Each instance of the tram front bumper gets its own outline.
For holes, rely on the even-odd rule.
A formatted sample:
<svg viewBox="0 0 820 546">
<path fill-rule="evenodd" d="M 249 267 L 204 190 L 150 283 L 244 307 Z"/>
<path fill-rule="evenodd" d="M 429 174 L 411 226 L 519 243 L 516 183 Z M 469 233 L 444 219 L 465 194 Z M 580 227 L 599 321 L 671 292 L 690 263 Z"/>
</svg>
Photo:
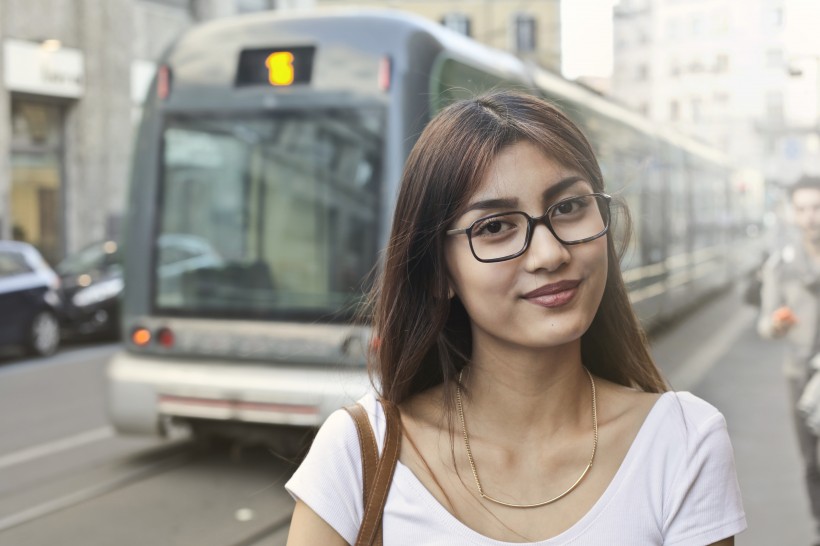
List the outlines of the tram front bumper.
<svg viewBox="0 0 820 546">
<path fill-rule="evenodd" d="M 157 358 L 120 351 L 111 359 L 107 374 L 107 398 L 109 418 L 119 432 L 131 434 L 161 434 L 164 418 L 196 419 L 299 426 L 320 426 L 333 411 L 358 399 L 371 388 L 364 367 L 287 365 L 222 361 L 173 360 Z"/>
</svg>

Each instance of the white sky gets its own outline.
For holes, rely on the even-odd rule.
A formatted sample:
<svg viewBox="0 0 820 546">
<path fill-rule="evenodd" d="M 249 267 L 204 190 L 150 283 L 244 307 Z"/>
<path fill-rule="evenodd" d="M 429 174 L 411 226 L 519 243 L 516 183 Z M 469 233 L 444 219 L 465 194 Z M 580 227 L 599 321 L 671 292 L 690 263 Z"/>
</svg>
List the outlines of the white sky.
<svg viewBox="0 0 820 546">
<path fill-rule="evenodd" d="M 787 0 L 786 13 L 788 29 L 785 38 L 787 49 L 794 55 L 808 55 L 813 57 L 820 54 L 820 34 L 817 30 L 819 9 L 817 0 Z"/>
<path fill-rule="evenodd" d="M 565 77 L 572 79 L 582 76 L 610 76 L 612 71 L 612 6 L 620 0 L 563 0 L 561 4 L 562 30 L 562 49 L 563 61 L 562 72 Z"/>
</svg>

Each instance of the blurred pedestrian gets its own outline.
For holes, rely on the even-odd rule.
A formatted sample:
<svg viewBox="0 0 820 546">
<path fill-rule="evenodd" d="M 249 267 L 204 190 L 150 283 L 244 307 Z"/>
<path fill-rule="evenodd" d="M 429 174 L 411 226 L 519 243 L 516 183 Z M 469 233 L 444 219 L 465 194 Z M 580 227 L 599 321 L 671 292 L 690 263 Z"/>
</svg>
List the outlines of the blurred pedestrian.
<svg viewBox="0 0 820 546">
<path fill-rule="evenodd" d="M 763 268 L 761 298 L 761 310 L 758 326 L 759 333 L 768 339 L 783 338 L 789 343 L 783 370 L 787 378 L 799 446 L 804 464 L 805 478 L 811 507 L 817 528 L 816 544 L 820 545 L 820 465 L 818 461 L 818 432 L 810 427 L 806 415 L 797 410 L 797 406 L 807 384 L 817 370 L 812 364 L 813 358 L 820 353 L 820 314 L 820 177 L 807 176 L 798 180 L 789 190 L 794 223 L 799 235 L 798 240 L 786 245 L 772 255 Z"/>
<path fill-rule="evenodd" d="M 575 125 L 554 107 L 533 96 L 501 91 L 451 105 L 429 123 L 409 156 L 400 189 L 383 269 L 374 300 L 373 328 L 379 339 L 371 368 L 380 396 L 366 395 L 359 403 L 362 410 L 334 413 L 321 428 L 307 457 L 286 486 L 297 501 L 287 543 L 293 545 L 370 543 L 363 534 L 383 532 L 384 544 L 499 545 L 517 541 L 541 544 L 588 545 L 729 545 L 746 526 L 725 419 L 714 407 L 687 393 L 670 393 L 649 353 L 646 340 L 629 303 L 610 226 L 610 196 L 605 194 L 602 175 L 589 143 Z M 393 452 L 400 458 L 396 467 L 368 462 L 369 431 L 373 429 L 385 462 Z"/>
</svg>

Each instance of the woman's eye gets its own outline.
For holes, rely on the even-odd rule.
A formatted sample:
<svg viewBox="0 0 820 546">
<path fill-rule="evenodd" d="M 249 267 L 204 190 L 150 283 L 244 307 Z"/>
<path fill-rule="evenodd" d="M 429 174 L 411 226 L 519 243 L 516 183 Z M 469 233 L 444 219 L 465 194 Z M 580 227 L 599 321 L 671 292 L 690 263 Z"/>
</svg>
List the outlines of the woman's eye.
<svg viewBox="0 0 820 546">
<path fill-rule="evenodd" d="M 472 231 L 473 236 L 488 236 L 500 234 L 515 228 L 513 223 L 500 218 L 495 218 L 482 221 L 480 221 L 475 224 Z"/>
<path fill-rule="evenodd" d="M 579 197 L 581 198 L 570 199 L 558 203 L 553 210 L 553 216 L 558 215 L 568 215 L 579 211 L 579 210 L 588 206 L 588 198 L 584 197 Z"/>
</svg>

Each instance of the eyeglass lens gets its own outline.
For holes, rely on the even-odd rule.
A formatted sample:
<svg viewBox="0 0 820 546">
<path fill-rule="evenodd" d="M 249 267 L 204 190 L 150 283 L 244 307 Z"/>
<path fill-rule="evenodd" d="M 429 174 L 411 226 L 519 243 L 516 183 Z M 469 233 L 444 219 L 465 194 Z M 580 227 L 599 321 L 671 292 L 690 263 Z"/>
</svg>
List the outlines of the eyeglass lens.
<svg viewBox="0 0 820 546">
<path fill-rule="evenodd" d="M 560 201 L 548 209 L 548 221 L 557 237 L 565 244 L 572 244 L 600 235 L 608 226 L 608 204 L 605 197 L 598 195 L 586 195 Z M 470 238 L 473 251 L 478 258 L 484 260 L 494 260 L 514 255 L 522 251 L 527 244 L 529 217 L 520 211 L 491 216 L 477 221 L 471 227 Z"/>
</svg>

